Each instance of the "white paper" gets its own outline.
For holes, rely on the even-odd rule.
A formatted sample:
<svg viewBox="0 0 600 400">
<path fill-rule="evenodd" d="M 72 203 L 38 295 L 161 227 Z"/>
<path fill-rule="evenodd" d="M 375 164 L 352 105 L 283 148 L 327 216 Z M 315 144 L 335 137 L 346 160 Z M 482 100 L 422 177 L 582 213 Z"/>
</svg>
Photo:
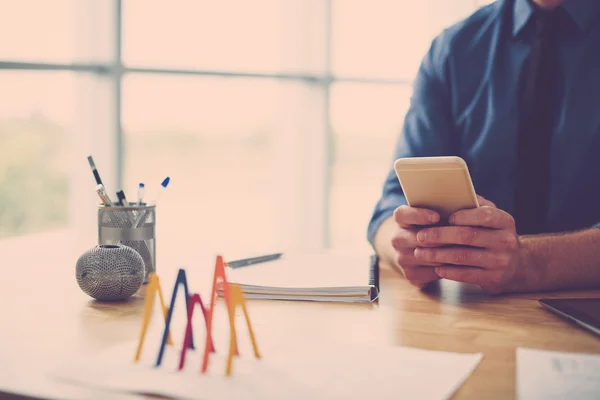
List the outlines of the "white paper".
<svg viewBox="0 0 600 400">
<path fill-rule="evenodd" d="M 107 398 L 118 400 L 122 398 L 133 399 L 143 398 L 132 394 L 125 396 L 117 396 L 113 393 L 95 390 L 93 391 L 88 388 L 74 385 L 53 379 L 47 374 L 56 365 L 51 361 L 40 356 L 40 352 L 22 352 L 18 354 L 8 354 L 4 349 L 0 361 L 0 393 L 7 393 L 50 400 L 100 399 Z M 4 398 L 1 394 L 0 398 Z"/>
<path fill-rule="evenodd" d="M 188 352 L 184 369 L 178 372 L 179 348 L 167 346 L 162 366 L 154 368 L 157 353 L 156 349 L 145 346 L 141 361 L 137 365 L 132 362 L 137 343 L 130 343 L 109 349 L 95 358 L 70 363 L 53 374 L 56 379 L 78 384 L 123 392 L 153 394 L 188 399 L 327 399 L 369 398 L 388 399 L 412 398 L 417 399 L 448 399 L 464 382 L 481 360 L 481 354 L 459 354 L 398 347 L 386 347 L 351 344 L 313 348 L 300 342 L 290 343 L 286 346 L 267 346 L 261 349 L 262 359 L 255 359 L 250 348 L 241 344 L 248 339 L 240 336 L 240 356 L 234 358 L 232 376 L 225 377 L 225 362 L 227 347 L 218 344 L 217 352 L 211 355 L 209 369 L 204 376 L 200 372 L 204 342 L 198 342 L 196 350 Z"/>
<path fill-rule="evenodd" d="M 534 349 L 518 348 L 516 357 L 517 365 L 517 398 L 521 400 L 546 399 L 576 399 L 580 400 L 595 399 L 600 399 L 600 355 L 596 355 L 538 350 Z"/>
<path fill-rule="evenodd" d="M 71 387 L 65 383 L 53 381 L 35 368 L 31 368 L 31 363 L 35 364 L 35 358 L 30 359 L 27 363 L 20 362 L 16 359 L 9 359 L 2 357 L 0 364 L 0 392 L 4 392 L 36 397 L 42 397 L 51 400 L 65 399 L 65 400 L 85 397 L 86 389 L 75 387 Z"/>
</svg>

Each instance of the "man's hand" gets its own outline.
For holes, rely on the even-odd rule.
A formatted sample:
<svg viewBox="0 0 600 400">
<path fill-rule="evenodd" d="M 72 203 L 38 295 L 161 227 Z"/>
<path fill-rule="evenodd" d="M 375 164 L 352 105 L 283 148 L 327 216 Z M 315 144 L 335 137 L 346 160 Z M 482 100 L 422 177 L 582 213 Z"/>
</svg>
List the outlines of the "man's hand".
<svg viewBox="0 0 600 400">
<path fill-rule="evenodd" d="M 479 285 L 487 292 L 498 293 L 512 288 L 517 278 L 519 259 L 519 241 L 513 216 L 499 209 L 492 203 L 480 197 L 480 207 L 475 209 L 462 210 L 455 213 L 449 218 L 450 226 L 440 227 L 430 227 L 419 230 L 416 235 L 417 247 L 414 252 L 415 264 L 426 265 L 437 265 L 433 271 L 441 278 Z"/>
<path fill-rule="evenodd" d="M 418 244 L 416 235 L 420 228 L 438 223 L 440 217 L 438 213 L 430 210 L 415 208 L 403 205 L 396 209 L 394 213 L 394 221 L 397 227 L 394 232 L 392 239 L 392 245 L 395 252 L 395 259 L 406 279 L 414 285 L 419 287 L 423 287 L 429 283 L 440 279 L 433 268 L 441 263 L 419 260 L 415 256 L 415 250 Z"/>
</svg>

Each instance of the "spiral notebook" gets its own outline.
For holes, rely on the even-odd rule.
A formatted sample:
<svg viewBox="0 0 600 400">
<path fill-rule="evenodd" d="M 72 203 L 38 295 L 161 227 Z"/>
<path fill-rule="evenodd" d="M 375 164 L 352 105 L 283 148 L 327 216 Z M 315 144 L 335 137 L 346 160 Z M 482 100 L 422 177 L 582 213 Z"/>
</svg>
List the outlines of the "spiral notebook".
<svg viewBox="0 0 600 400">
<path fill-rule="evenodd" d="M 377 300 L 379 295 L 379 281 L 378 258 L 373 255 L 354 255 L 330 253 L 321 253 L 293 255 L 284 254 L 279 260 L 233 269 L 227 268 L 227 278 L 229 282 L 239 284 L 246 298 L 285 300 L 348 302 L 373 302 Z"/>
</svg>

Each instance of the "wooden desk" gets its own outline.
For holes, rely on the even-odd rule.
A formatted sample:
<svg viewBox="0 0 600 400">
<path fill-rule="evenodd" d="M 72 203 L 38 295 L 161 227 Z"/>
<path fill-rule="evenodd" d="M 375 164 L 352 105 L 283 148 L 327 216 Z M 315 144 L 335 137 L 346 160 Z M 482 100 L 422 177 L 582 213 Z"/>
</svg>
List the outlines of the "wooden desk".
<svg viewBox="0 0 600 400">
<path fill-rule="evenodd" d="M 422 292 L 410 285 L 394 271 L 385 268 L 382 272 L 382 291 L 380 304 L 376 306 L 264 301 L 250 301 L 251 315 L 262 340 L 269 340 L 269 335 L 277 335 L 277 326 L 286 322 L 302 340 L 335 340 L 340 337 L 361 342 L 375 341 L 420 348 L 461 352 L 483 352 L 484 358 L 473 374 L 456 394 L 455 399 L 509 399 L 515 397 L 515 350 L 518 346 L 554 350 L 600 353 L 600 339 L 542 309 L 535 300 L 543 296 L 527 295 L 489 296 L 472 287 L 446 282 Z M 56 257 L 46 260 L 33 252 L 27 255 L 30 259 L 13 265 L 2 262 L 2 291 L 0 309 L 2 323 L 0 356 L 33 348 L 40 357 L 58 357 L 65 354 L 89 354 L 136 338 L 139 332 L 143 302 L 143 289 L 129 301 L 119 304 L 96 303 L 80 291 L 73 276 L 76 257 Z M 600 291 L 571 293 L 545 294 L 546 297 L 569 297 L 600 296 Z M 164 275 L 176 273 L 163 262 L 159 272 Z"/>
</svg>

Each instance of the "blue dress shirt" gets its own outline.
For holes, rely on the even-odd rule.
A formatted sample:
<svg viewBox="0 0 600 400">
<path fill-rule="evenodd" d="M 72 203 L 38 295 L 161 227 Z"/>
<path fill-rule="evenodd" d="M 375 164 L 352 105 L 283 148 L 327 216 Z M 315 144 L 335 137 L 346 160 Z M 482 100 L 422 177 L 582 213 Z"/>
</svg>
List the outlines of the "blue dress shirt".
<svg viewBox="0 0 600 400">
<path fill-rule="evenodd" d="M 514 210 L 516 175 L 516 151 L 519 116 L 518 98 L 523 87 L 520 78 L 524 71 L 523 66 L 531 51 L 532 26 L 529 22 L 534 11 L 528 0 L 500 0 L 481 8 L 466 19 L 450 27 L 437 36 L 423 59 L 414 83 L 414 90 L 392 161 L 400 157 L 457 155 L 465 159 L 470 171 L 476 192 L 512 215 Z M 548 232 L 572 231 L 600 225 L 600 0 L 566 0 L 562 5 L 570 18 L 568 28 L 560 34 L 558 46 L 561 73 L 564 77 L 559 88 L 560 112 L 552 134 L 549 207 L 546 223 Z M 368 239 L 373 245 L 373 237 L 383 221 L 392 215 L 395 208 L 407 203 L 391 165 L 368 227 Z"/>
</svg>

